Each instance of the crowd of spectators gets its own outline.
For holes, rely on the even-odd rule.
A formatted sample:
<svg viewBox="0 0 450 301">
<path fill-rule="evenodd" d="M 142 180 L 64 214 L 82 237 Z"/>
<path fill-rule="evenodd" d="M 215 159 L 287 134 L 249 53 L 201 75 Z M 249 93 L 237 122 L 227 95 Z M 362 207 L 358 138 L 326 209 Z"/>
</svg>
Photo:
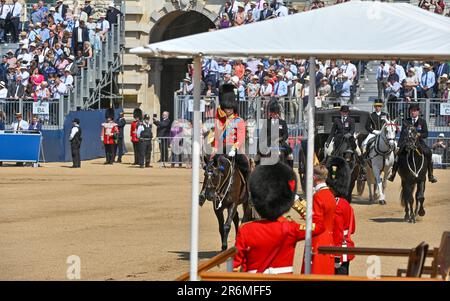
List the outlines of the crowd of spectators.
<svg viewBox="0 0 450 301">
<path fill-rule="evenodd" d="M 11 50 L 2 56 L 0 67 L 0 99 L 16 100 L 20 99 L 47 100 L 58 99 L 69 92 L 74 86 L 76 82 L 74 78 L 87 66 L 87 61 L 97 55 L 106 36 L 112 24 L 117 24 L 119 12 L 114 6 L 114 2 L 110 4 L 106 13 L 98 11 L 92 6 L 89 0 L 72 7 L 65 5 L 62 0 L 57 0 L 55 6 L 51 6 L 42 1 L 32 5 L 31 11 L 27 17 L 28 21 L 23 24 L 12 22 L 5 12 L 14 12 L 13 16 L 22 14 L 23 7 L 16 0 L 7 5 L 4 0 L 0 0 L 0 43 L 10 42 L 14 43 L 18 42 L 19 46 L 15 52 Z M 19 28 L 24 29 L 19 34 Z"/>
</svg>

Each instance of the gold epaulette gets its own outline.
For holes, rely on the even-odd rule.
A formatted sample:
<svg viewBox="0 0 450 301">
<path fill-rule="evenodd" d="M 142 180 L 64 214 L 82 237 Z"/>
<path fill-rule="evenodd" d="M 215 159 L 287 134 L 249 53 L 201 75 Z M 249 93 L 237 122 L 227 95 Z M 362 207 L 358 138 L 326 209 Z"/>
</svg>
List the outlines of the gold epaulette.
<svg viewBox="0 0 450 301">
<path fill-rule="evenodd" d="M 302 218 L 305 219 L 306 213 L 306 209 L 307 203 L 306 205 L 306 200 L 299 199 L 299 200 L 294 201 L 294 203 L 292 207 L 295 211 L 299 213 Z"/>
<path fill-rule="evenodd" d="M 303 231 L 306 231 L 306 224 L 300 224 L 300 225 L 299 229 Z M 315 223 L 312 223 L 312 231 L 316 230 L 315 229 Z"/>
</svg>

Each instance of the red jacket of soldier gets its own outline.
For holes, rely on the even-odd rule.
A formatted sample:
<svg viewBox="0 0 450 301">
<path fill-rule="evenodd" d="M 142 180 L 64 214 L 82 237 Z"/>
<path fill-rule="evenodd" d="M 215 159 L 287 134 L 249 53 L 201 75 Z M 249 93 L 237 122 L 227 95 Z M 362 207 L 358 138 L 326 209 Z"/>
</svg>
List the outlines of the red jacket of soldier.
<svg viewBox="0 0 450 301">
<path fill-rule="evenodd" d="M 340 247 L 354 247 L 355 245 L 351 239 L 351 235 L 355 233 L 355 218 L 353 209 L 349 203 L 343 198 L 336 198 L 336 209 L 335 214 L 333 235 L 335 246 Z M 341 263 L 351 261 L 354 257 L 354 255 L 349 255 L 343 254 L 338 257 L 340 257 Z"/>
<path fill-rule="evenodd" d="M 246 130 L 245 121 L 240 118 L 238 114 L 234 114 L 230 117 L 224 116 L 220 116 L 220 112 L 224 112 L 219 109 L 216 114 L 215 127 L 214 143 L 213 145 L 215 149 L 219 149 L 222 146 L 233 146 L 242 153 L 245 145 Z M 219 144 L 219 141 L 222 141 L 222 145 Z"/>
<path fill-rule="evenodd" d="M 137 136 L 137 129 L 139 121 L 136 121 L 136 120 L 131 123 L 130 137 L 131 135 L 131 141 L 136 143 L 139 142 L 139 138 Z"/>
<path fill-rule="evenodd" d="M 119 131 L 117 124 L 113 122 L 107 122 L 102 124 L 102 131 L 101 136 L 104 144 L 109 145 L 114 144 L 114 134 L 117 134 Z"/>
<path fill-rule="evenodd" d="M 315 186 L 316 191 L 313 197 L 313 223 L 315 224 L 316 230 L 315 231 L 317 235 L 312 237 L 312 253 L 311 274 L 331 275 L 334 274 L 334 255 L 330 254 L 319 254 L 317 249 L 321 246 L 334 246 L 333 232 L 334 226 L 334 220 L 336 205 L 336 201 L 334 196 L 330 189 L 329 189 L 325 183 Z M 304 272 L 304 265 L 301 271 Z"/>
<path fill-rule="evenodd" d="M 305 238 L 305 231 L 300 229 L 300 225 L 294 221 L 290 221 L 283 217 L 279 217 L 277 221 L 262 220 L 246 223 L 239 228 L 235 245 L 237 252 L 234 259 L 234 269 L 240 269 L 244 272 L 259 272 L 278 274 L 292 273 L 295 249 L 296 243 Z"/>
</svg>

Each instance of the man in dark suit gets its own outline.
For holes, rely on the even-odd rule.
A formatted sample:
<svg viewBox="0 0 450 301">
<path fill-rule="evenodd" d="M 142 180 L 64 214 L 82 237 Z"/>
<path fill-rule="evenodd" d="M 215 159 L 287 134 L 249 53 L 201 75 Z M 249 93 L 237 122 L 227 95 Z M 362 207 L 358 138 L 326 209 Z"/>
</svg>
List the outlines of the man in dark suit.
<svg viewBox="0 0 450 301">
<path fill-rule="evenodd" d="M 124 140 L 124 128 L 126 124 L 126 121 L 124 116 L 124 112 L 121 112 L 116 122 L 118 126 L 119 131 L 118 136 L 118 141 L 116 145 L 117 150 L 116 148 L 115 154 L 119 155 L 118 156 L 117 163 L 122 163 L 123 150 Z"/>
<path fill-rule="evenodd" d="M 264 3 L 263 6 L 263 10 L 261 10 L 260 15 L 260 20 L 258 21 L 262 21 L 270 18 L 273 14 L 273 12 L 269 7 L 267 3 Z"/>
<path fill-rule="evenodd" d="M 317 90 L 319 86 L 320 88 L 320 85 L 321 81 L 324 76 L 324 75 L 320 70 L 320 65 L 318 64 L 316 64 L 316 71 L 317 69 L 316 73 L 315 82 L 316 88 Z"/>
<path fill-rule="evenodd" d="M 91 1 L 90 0 L 86 0 L 85 3 L 85 5 L 83 11 L 89 16 L 93 15 L 94 11 L 94 10 L 90 4 Z"/>
<path fill-rule="evenodd" d="M 24 97 L 25 93 L 25 88 L 21 83 L 21 81 L 22 79 L 20 75 L 16 77 L 16 81 L 8 85 L 8 91 L 7 98 L 10 99 L 19 99 Z"/>
<path fill-rule="evenodd" d="M 56 43 L 58 43 L 58 35 L 57 37 L 54 31 L 50 31 L 50 39 L 49 37 L 48 41 L 50 48 L 54 48 Z"/>
<path fill-rule="evenodd" d="M 165 111 L 166 112 L 163 112 L 161 120 L 157 120 L 156 115 L 156 113 L 153 118 L 153 122 L 157 127 L 157 136 L 159 140 L 159 144 L 161 155 L 161 157 L 160 162 L 164 163 L 168 161 L 168 148 L 170 137 L 171 123 L 169 117 L 169 112 Z"/>
<path fill-rule="evenodd" d="M 63 0 L 58 0 L 56 1 L 57 3 L 55 7 L 57 13 L 58 12 L 63 19 L 65 19 L 67 13 L 68 7 L 67 5 L 63 4 Z"/>
<path fill-rule="evenodd" d="M 37 116 L 33 116 L 32 121 L 29 125 L 29 126 L 28 130 L 33 132 L 36 133 L 40 133 L 42 129 L 42 124 L 38 118 Z"/>
<path fill-rule="evenodd" d="M 72 44 L 74 51 L 74 53 L 76 53 L 83 50 L 83 46 L 84 42 L 89 41 L 89 32 L 85 25 L 85 21 L 80 20 L 79 23 L 79 27 L 75 27 L 72 34 Z"/>
<path fill-rule="evenodd" d="M 112 2 L 111 2 L 108 7 L 107 11 L 106 12 L 106 20 L 111 24 L 109 25 L 118 24 L 118 20 L 121 15 L 122 15 L 121 11 L 114 7 L 114 3 Z"/>
<path fill-rule="evenodd" d="M 356 149 L 356 144 L 354 136 L 355 130 L 355 120 L 348 116 L 349 112 L 349 108 L 347 105 L 343 105 L 340 110 L 341 114 L 341 118 L 335 118 L 330 134 L 325 144 L 329 144 L 334 136 L 334 145 L 333 154 L 339 148 L 344 139 L 348 139 L 351 148 L 354 152 Z"/>
<path fill-rule="evenodd" d="M 420 106 L 416 103 L 412 103 L 409 108 L 410 117 L 406 119 L 404 126 L 402 128 L 398 145 L 399 149 L 398 154 L 399 154 L 405 151 L 405 143 L 408 136 L 408 127 L 412 125 L 416 128 L 418 134 L 419 144 L 425 157 L 427 158 L 428 167 L 428 178 L 431 183 L 437 183 L 437 178 L 433 174 L 432 152 L 424 140 L 428 137 L 428 127 L 425 119 L 420 117 Z M 388 179 L 390 181 L 394 181 L 396 173 L 398 168 L 398 164 L 397 159 L 393 167 L 391 175 Z"/>
</svg>

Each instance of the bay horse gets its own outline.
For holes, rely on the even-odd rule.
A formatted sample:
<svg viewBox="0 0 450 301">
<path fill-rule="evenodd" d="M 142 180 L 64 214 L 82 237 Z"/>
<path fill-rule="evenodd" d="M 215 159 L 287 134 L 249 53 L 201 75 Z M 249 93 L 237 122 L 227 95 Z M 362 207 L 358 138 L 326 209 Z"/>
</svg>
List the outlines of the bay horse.
<svg viewBox="0 0 450 301">
<path fill-rule="evenodd" d="M 386 205 L 384 190 L 385 191 L 387 184 L 387 179 L 394 163 L 395 157 L 394 151 L 396 150 L 396 143 L 397 123 L 387 120 L 380 130 L 380 134 L 376 135 L 370 143 L 366 153 L 367 159 L 367 182 L 369 190 L 369 201 L 373 203 L 374 199 L 381 205 Z M 383 172 L 383 178 L 380 177 Z"/>
<path fill-rule="evenodd" d="M 416 223 L 416 215 L 425 216 L 424 204 L 425 196 L 425 188 L 427 169 L 427 158 L 424 154 L 420 144 L 418 133 L 415 127 L 412 125 L 404 123 L 403 125 L 406 132 L 404 144 L 401 148 L 404 149 L 398 153 L 398 172 L 401 178 L 401 183 L 402 187 L 401 192 L 401 203 L 405 208 L 405 221 L 412 223 Z M 413 210 L 414 198 L 413 193 L 415 188 L 415 199 L 416 203 L 415 210 Z"/>
<path fill-rule="evenodd" d="M 234 162 L 234 158 L 229 158 L 221 154 L 217 160 L 209 159 L 204 155 L 205 171 L 203 185 L 199 198 L 200 206 L 203 206 L 206 200 L 212 201 L 214 212 L 217 218 L 222 245 L 221 246 L 222 251 L 226 250 L 228 246 L 228 238 L 232 223 L 234 223 L 236 234 L 238 230 L 239 220 L 238 206 L 242 204 L 244 213 L 242 222 L 246 222 L 252 220 L 252 210 L 249 201 L 249 192 L 246 181 Z M 226 208 L 228 217 L 224 220 L 224 212 Z"/>
</svg>

